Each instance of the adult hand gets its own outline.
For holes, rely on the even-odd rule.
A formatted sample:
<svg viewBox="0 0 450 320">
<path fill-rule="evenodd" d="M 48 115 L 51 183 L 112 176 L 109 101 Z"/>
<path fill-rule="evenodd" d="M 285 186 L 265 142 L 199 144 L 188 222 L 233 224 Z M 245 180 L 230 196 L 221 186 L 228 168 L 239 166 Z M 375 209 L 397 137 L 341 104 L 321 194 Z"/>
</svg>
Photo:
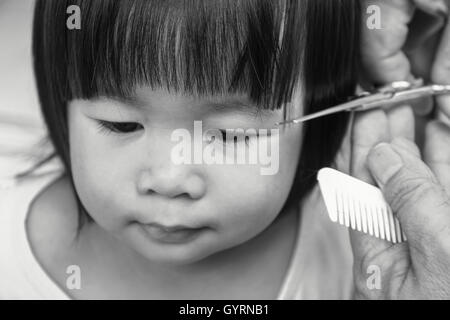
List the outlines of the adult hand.
<svg viewBox="0 0 450 320">
<path fill-rule="evenodd" d="M 353 148 L 349 148 L 348 140 L 344 143 L 336 161 L 339 170 L 346 171 L 349 157 L 353 158 L 352 174 L 359 179 L 379 186 L 395 214 L 399 219 L 408 241 L 400 244 L 393 244 L 356 231 L 350 230 L 350 236 L 354 257 L 355 297 L 373 299 L 404 299 L 427 298 L 450 299 L 450 223 L 450 126 L 439 120 L 430 121 L 426 127 L 423 155 L 413 142 L 415 133 L 413 112 L 409 104 L 386 110 L 379 109 L 357 114 L 353 132 Z M 408 26 L 415 8 L 438 3 L 434 0 L 430 2 L 405 0 L 388 1 L 378 0 L 369 3 L 379 5 L 384 23 L 382 30 L 368 30 L 363 26 L 362 54 L 367 78 L 378 84 L 399 80 L 409 79 L 411 75 L 411 64 L 402 49 L 408 35 Z M 450 83 L 450 26 L 447 24 L 431 67 L 430 77 L 433 82 L 442 83 Z M 367 286 L 369 266 L 377 266 L 380 271 L 381 288 Z M 445 114 L 450 114 L 450 96 L 436 99 L 437 107 Z M 364 1 L 363 10 L 370 1 Z"/>
<path fill-rule="evenodd" d="M 363 17 L 361 45 L 361 55 L 364 68 L 363 78 L 371 85 L 381 85 L 398 80 L 410 80 L 418 76 L 429 82 L 448 84 L 448 75 L 450 71 L 450 25 L 445 26 L 450 4 L 450 0 L 362 0 Z M 366 22 L 369 17 L 366 11 L 372 4 L 380 8 L 381 29 L 369 29 Z M 413 105 L 416 113 L 422 115 L 431 111 L 432 98 Z M 448 103 L 440 103 L 440 111 L 450 118 L 450 108 Z M 442 99 L 450 99 L 449 96 Z"/>
</svg>

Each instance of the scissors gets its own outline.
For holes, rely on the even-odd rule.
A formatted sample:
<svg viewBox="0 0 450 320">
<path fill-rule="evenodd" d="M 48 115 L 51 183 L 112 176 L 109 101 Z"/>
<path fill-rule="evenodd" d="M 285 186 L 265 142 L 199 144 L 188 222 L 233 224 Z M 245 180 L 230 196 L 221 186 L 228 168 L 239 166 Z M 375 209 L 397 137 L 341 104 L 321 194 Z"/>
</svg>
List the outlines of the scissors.
<svg viewBox="0 0 450 320">
<path fill-rule="evenodd" d="M 328 115 L 344 111 L 363 111 L 381 107 L 388 108 L 396 105 L 402 102 L 422 97 L 450 94 L 450 85 L 433 84 L 423 85 L 423 79 L 416 79 L 412 81 L 395 81 L 372 92 L 365 91 L 359 94 L 349 101 L 327 109 L 294 119 L 290 119 L 280 122 L 278 122 L 274 125 L 279 126 L 294 123 L 300 123 Z"/>
</svg>

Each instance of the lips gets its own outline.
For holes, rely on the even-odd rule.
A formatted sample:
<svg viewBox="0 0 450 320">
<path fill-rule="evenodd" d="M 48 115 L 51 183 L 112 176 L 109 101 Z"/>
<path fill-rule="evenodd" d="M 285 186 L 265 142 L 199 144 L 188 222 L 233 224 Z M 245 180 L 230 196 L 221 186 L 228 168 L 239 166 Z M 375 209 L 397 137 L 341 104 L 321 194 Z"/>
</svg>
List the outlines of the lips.
<svg viewBox="0 0 450 320">
<path fill-rule="evenodd" d="M 155 223 L 147 224 L 142 227 L 150 238 L 159 242 L 176 244 L 177 243 L 184 243 L 189 242 L 193 240 L 201 234 L 206 228 L 192 228 L 185 226 L 165 226 Z"/>
</svg>

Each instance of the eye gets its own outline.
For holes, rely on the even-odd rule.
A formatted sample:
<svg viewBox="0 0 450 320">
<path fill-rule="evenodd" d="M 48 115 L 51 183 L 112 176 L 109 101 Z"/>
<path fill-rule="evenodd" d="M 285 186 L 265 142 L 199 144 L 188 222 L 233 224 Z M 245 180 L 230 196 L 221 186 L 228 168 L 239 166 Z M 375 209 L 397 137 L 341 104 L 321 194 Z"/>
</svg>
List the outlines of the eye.
<svg viewBox="0 0 450 320">
<path fill-rule="evenodd" d="M 143 129 L 143 127 L 141 124 L 134 122 L 111 122 L 102 120 L 98 120 L 99 126 L 100 131 L 108 133 L 112 132 L 120 134 L 132 133 L 133 132 Z"/>
<path fill-rule="evenodd" d="M 237 144 L 240 142 L 245 142 L 246 145 L 248 145 L 250 138 L 248 135 L 237 132 L 228 132 L 224 129 L 219 129 L 220 134 L 221 132 L 222 138 L 222 143 L 225 145 Z M 228 138 L 227 140 L 227 136 L 228 134 Z"/>
</svg>

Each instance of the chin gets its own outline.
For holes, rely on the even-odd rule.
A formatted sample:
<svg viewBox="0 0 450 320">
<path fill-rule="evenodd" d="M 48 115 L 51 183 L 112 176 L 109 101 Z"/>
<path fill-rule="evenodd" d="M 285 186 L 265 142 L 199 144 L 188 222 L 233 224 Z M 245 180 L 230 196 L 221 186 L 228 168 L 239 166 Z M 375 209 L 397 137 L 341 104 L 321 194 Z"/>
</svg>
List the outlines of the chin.
<svg viewBox="0 0 450 320">
<path fill-rule="evenodd" d="M 152 262 L 159 264 L 170 266 L 184 266 L 196 263 L 201 261 L 217 253 L 217 251 L 211 250 L 200 250 L 193 248 L 179 247 L 181 248 L 170 248 L 164 249 L 158 252 L 139 252 L 143 257 Z"/>
<path fill-rule="evenodd" d="M 142 237 L 141 236 L 124 239 L 132 249 L 148 260 L 155 263 L 160 264 L 176 266 L 189 265 L 200 261 L 222 250 L 213 244 L 215 241 L 211 235 L 205 235 L 192 241 L 185 243 L 161 243 L 156 241 L 150 240 L 146 237 Z"/>
</svg>

